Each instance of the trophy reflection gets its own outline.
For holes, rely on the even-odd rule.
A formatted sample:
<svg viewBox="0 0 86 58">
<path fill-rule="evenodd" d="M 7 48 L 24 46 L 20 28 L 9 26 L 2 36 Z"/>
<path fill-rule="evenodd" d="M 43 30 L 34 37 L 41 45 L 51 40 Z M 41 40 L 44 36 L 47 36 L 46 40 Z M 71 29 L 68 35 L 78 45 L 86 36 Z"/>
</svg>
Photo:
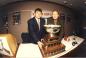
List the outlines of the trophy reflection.
<svg viewBox="0 0 86 58">
<path fill-rule="evenodd" d="M 57 33 L 59 33 L 61 26 L 62 25 L 44 25 L 45 29 L 46 29 L 47 33 L 44 37 L 42 41 L 43 45 L 41 51 L 43 56 L 46 57 L 52 56 L 64 51 L 65 49 L 65 47 L 62 43 L 61 45 L 61 40 L 59 40 Z"/>
</svg>

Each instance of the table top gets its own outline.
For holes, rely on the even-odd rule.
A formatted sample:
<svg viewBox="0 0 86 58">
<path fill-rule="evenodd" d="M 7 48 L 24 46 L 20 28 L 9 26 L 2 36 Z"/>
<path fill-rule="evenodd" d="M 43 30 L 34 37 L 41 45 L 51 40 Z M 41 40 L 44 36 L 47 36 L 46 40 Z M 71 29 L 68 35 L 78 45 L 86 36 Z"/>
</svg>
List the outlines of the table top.
<svg viewBox="0 0 86 58">
<path fill-rule="evenodd" d="M 20 44 L 19 48 L 17 52 L 16 58 L 42 58 L 42 55 L 39 49 L 38 45 L 30 43 L 26 43 L 28 44 Z"/>
<path fill-rule="evenodd" d="M 39 48 L 38 45 L 30 43 L 25 43 L 27 44 L 21 43 L 19 46 L 16 56 L 16 58 L 28 57 L 29 58 L 43 58 Z M 64 55 L 73 50 L 81 44 L 84 40 L 84 39 L 77 36 L 68 36 L 67 40 L 64 40 L 64 37 L 61 42 L 61 43 L 65 45 L 66 46 L 65 51 L 56 55 L 49 57 L 46 58 L 56 58 Z M 73 44 L 74 42 L 78 42 L 75 44 Z"/>
<path fill-rule="evenodd" d="M 66 54 L 70 52 L 79 46 L 84 40 L 85 39 L 75 36 L 69 36 L 67 39 L 67 40 L 66 42 L 63 37 L 63 40 L 60 42 L 62 43 L 66 46 L 65 51 L 56 55 L 49 57 L 47 58 L 57 58 Z M 78 44 L 72 45 L 72 44 L 75 40 L 77 43 Z M 73 39 L 74 37 L 75 39 L 76 40 Z"/>
</svg>

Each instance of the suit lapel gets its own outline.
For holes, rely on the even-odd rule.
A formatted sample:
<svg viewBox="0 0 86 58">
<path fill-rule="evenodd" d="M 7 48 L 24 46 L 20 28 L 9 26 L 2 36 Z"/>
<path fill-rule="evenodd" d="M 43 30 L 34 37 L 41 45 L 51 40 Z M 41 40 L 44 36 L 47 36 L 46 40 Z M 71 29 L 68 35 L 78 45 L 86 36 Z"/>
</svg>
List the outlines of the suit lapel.
<svg viewBox="0 0 86 58">
<path fill-rule="evenodd" d="M 39 27 L 37 22 L 34 16 L 34 27 L 35 27 L 37 31 L 39 31 Z M 42 18 L 40 18 L 40 29 L 43 28 L 44 22 Z"/>
<path fill-rule="evenodd" d="M 41 20 L 40 18 L 40 29 L 43 28 L 44 23 L 42 18 Z"/>
<path fill-rule="evenodd" d="M 38 24 L 34 16 L 34 26 L 36 29 L 37 32 L 39 29 Z"/>
</svg>

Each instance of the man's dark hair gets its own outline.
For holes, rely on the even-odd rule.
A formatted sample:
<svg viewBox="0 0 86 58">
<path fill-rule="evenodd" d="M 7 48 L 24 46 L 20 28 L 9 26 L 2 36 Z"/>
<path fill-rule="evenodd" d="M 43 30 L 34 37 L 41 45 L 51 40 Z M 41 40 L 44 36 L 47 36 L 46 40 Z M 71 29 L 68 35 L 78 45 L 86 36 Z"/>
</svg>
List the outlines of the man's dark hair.
<svg viewBox="0 0 86 58">
<path fill-rule="evenodd" d="M 42 9 L 38 8 L 34 10 L 36 11 L 34 12 L 39 11 L 42 13 Z"/>
</svg>

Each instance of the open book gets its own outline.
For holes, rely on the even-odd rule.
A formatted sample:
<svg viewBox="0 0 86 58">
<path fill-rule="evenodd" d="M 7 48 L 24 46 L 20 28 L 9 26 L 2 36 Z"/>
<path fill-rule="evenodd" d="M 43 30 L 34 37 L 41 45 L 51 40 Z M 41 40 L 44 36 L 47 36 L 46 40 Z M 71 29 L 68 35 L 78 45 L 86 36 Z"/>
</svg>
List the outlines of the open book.
<svg viewBox="0 0 86 58">
<path fill-rule="evenodd" d="M 10 34 L 0 34 L 0 54 L 1 54 L 9 56 L 14 56 L 16 53 L 17 47 L 17 43 L 15 37 L 14 37 Z"/>
</svg>

